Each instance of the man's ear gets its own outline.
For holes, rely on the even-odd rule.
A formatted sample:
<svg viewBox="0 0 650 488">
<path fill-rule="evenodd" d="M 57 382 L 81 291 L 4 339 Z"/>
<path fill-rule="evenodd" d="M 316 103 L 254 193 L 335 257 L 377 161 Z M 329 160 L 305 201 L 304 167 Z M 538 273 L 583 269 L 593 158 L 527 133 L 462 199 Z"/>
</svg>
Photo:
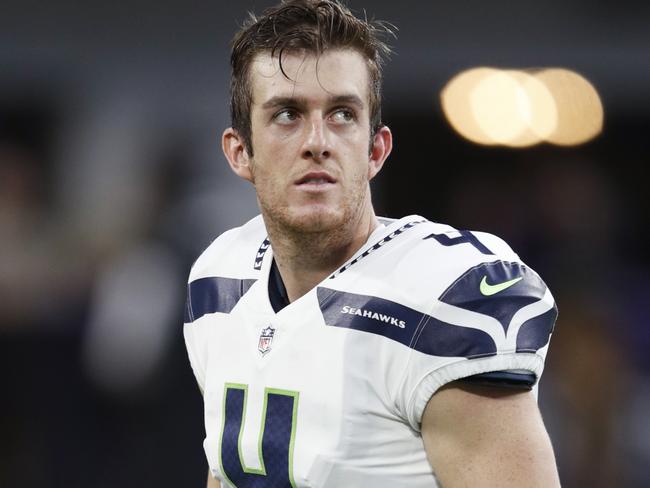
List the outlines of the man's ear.
<svg viewBox="0 0 650 488">
<path fill-rule="evenodd" d="M 377 131 L 373 137 L 370 154 L 368 172 L 369 180 L 375 177 L 379 172 L 392 150 L 392 134 L 390 130 L 387 126 L 381 126 Z"/>
<path fill-rule="evenodd" d="M 251 169 L 251 161 L 243 139 L 239 133 L 231 127 L 225 130 L 222 136 L 222 148 L 225 156 L 233 172 L 244 179 L 252 183 L 255 181 Z"/>
</svg>

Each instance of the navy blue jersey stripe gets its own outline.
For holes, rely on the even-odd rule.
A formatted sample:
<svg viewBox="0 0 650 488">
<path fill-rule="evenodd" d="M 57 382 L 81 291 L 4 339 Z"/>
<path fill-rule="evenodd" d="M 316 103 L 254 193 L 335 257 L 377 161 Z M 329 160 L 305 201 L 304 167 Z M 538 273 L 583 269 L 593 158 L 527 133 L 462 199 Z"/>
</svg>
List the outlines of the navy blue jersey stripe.
<svg viewBox="0 0 650 488">
<path fill-rule="evenodd" d="M 250 288 L 256 280 L 252 279 L 237 279 L 218 277 L 205 277 L 191 282 L 188 286 L 186 307 L 185 308 L 185 323 L 191 323 L 206 314 L 218 312 L 225 313 L 230 313 L 240 299 Z"/>
<path fill-rule="evenodd" d="M 472 358 L 492 355 L 496 354 L 496 346 L 490 335 L 481 330 L 459 326 L 447 323 L 428 315 L 395 302 L 376 297 L 349 293 L 320 287 L 317 289 L 319 304 L 325 323 L 329 326 L 347 328 L 383 336 L 426 354 L 445 357 L 463 357 Z"/>
<path fill-rule="evenodd" d="M 465 357 L 470 359 L 495 355 L 497 351 L 495 342 L 490 335 L 482 330 L 460 326 L 444 322 L 427 315 L 427 320 L 412 347 L 417 350 L 426 354 L 444 357 Z"/>
</svg>

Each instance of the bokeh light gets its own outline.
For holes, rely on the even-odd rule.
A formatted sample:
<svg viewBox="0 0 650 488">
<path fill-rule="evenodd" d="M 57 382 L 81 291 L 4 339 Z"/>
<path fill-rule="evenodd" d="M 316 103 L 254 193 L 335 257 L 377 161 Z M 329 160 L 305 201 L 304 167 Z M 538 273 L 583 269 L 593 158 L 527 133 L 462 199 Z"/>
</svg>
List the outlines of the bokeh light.
<svg viewBox="0 0 650 488">
<path fill-rule="evenodd" d="M 451 125 L 460 135 L 469 140 L 476 143 L 489 145 L 495 142 L 484 131 L 477 121 L 471 105 L 469 95 L 478 84 L 482 80 L 488 77 L 497 71 L 491 68 L 481 67 L 468 70 L 459 74 L 450 81 L 443 89 L 441 93 L 441 100 L 443 109 L 448 121 Z"/>
<path fill-rule="evenodd" d="M 585 143 L 597 136 L 602 131 L 604 116 L 604 110 L 599 96 L 593 85 L 581 75 L 569 70 L 556 68 L 543 70 L 534 75 L 547 87 L 552 95 L 557 109 L 557 128 L 547 137 L 548 142 L 559 145 L 567 146 Z"/>
<path fill-rule="evenodd" d="M 504 70 L 487 67 L 478 67 L 460 73 L 450 80 L 443 89 L 440 95 L 443 111 L 450 125 L 463 137 L 478 144 L 517 147 L 527 147 L 543 142 L 566 146 L 582 144 L 596 137 L 602 130 L 604 115 L 603 107 L 596 89 L 582 76 L 572 71 L 558 68 L 538 70 Z"/>
</svg>

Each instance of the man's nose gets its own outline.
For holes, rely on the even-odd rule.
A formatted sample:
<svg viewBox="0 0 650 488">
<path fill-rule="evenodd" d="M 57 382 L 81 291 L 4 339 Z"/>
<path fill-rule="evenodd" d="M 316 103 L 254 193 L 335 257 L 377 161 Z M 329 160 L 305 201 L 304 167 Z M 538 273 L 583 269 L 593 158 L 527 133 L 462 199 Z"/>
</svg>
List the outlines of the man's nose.
<svg viewBox="0 0 650 488">
<path fill-rule="evenodd" d="M 319 160 L 328 158 L 330 155 L 330 135 L 326 123 L 320 115 L 315 115 L 310 120 L 305 130 L 307 131 L 304 142 L 302 153 L 303 158 L 308 159 L 314 159 Z"/>
</svg>

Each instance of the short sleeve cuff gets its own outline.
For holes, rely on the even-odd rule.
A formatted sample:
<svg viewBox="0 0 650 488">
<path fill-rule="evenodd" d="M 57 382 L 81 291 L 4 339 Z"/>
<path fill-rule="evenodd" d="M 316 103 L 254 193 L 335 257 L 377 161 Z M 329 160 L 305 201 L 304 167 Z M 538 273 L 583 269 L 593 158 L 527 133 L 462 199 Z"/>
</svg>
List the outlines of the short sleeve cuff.
<svg viewBox="0 0 650 488">
<path fill-rule="evenodd" d="M 538 381 L 543 369 L 544 361 L 543 356 L 533 353 L 509 353 L 477 359 L 466 359 L 449 364 L 424 376 L 415 388 L 408 406 L 407 414 L 409 422 L 413 429 L 419 432 L 421 427 L 421 421 L 424 410 L 430 398 L 440 388 L 446 384 L 459 379 L 474 375 L 496 371 L 515 370 L 521 370 L 528 371 L 534 374 Z"/>
</svg>

